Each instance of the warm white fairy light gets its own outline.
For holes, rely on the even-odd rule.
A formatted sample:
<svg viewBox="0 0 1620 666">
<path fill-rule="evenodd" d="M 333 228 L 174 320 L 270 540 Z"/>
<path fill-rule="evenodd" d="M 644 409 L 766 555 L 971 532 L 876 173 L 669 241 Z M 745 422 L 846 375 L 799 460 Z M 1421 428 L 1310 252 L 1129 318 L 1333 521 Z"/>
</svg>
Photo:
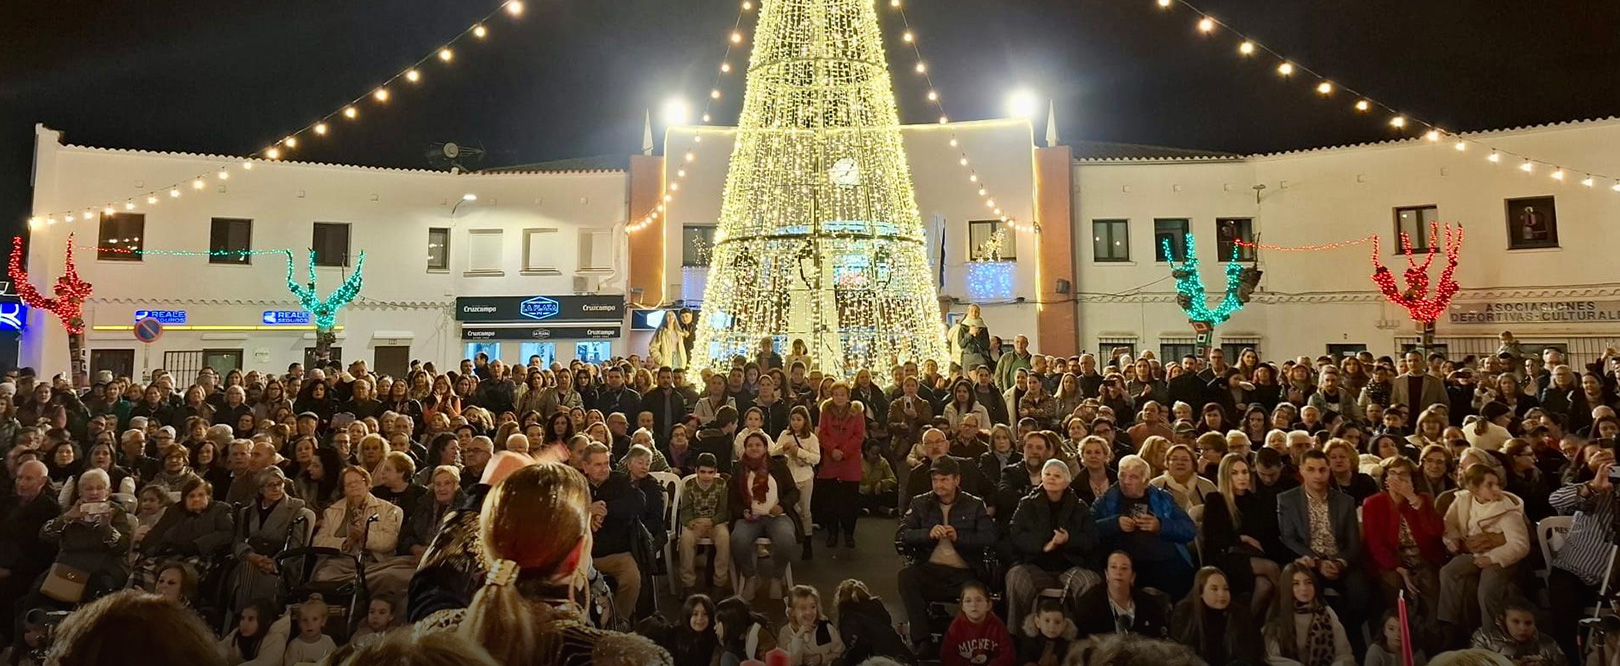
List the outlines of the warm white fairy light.
<svg viewBox="0 0 1620 666">
<path fill-rule="evenodd" d="M 1565 176 L 1565 172 L 1561 169 L 1557 169 L 1552 173 L 1550 175 L 1552 179 L 1560 181 L 1564 180 Z"/>
<path fill-rule="evenodd" d="M 419 82 L 421 77 L 419 71 L 413 68 L 414 69 L 407 70 L 404 74 L 404 78 L 408 81 L 414 83 Z"/>
<path fill-rule="evenodd" d="M 1487 160 L 1491 162 L 1500 162 L 1500 156 L 1497 151 L 1493 150 L 1491 154 L 1487 156 Z"/>
<path fill-rule="evenodd" d="M 1365 100 L 1360 100 L 1355 103 L 1354 107 L 1356 111 L 1363 112 L 1370 110 L 1371 106 L 1369 101 Z"/>
<path fill-rule="evenodd" d="M 1595 183 L 1594 177 L 1588 175 L 1579 183 L 1586 187 L 1593 187 Z"/>
<path fill-rule="evenodd" d="M 1426 141 L 1433 142 L 1438 142 L 1442 134 L 1437 130 L 1431 130 L 1427 131 L 1424 136 Z"/>
<path fill-rule="evenodd" d="M 342 111 L 342 114 L 347 118 L 352 119 L 356 119 L 358 115 L 358 111 L 354 106 L 345 107 Z"/>
<path fill-rule="evenodd" d="M 1278 65 L 1277 70 L 1278 74 L 1285 76 L 1291 76 L 1294 72 L 1294 65 L 1288 62 L 1284 62 Z"/>
<path fill-rule="evenodd" d="M 1403 116 L 1396 116 L 1391 118 L 1388 122 L 1389 125 L 1396 128 L 1404 128 L 1407 123 L 1407 119 Z"/>
<path fill-rule="evenodd" d="M 1459 152 L 1467 150 L 1467 144 L 1465 140 L 1457 140 L 1454 145 L 1455 150 L 1459 151 Z"/>
<path fill-rule="evenodd" d="M 481 38 L 485 38 L 488 34 L 487 29 L 484 25 L 480 24 L 473 27 L 473 33 L 475 37 Z"/>
<path fill-rule="evenodd" d="M 328 127 L 326 123 L 322 122 L 313 126 L 313 131 L 318 135 L 324 135 L 328 132 Z"/>
<path fill-rule="evenodd" d="M 387 102 L 390 97 L 390 92 L 385 88 L 379 88 L 374 91 L 372 95 L 375 100 L 379 102 Z"/>
<path fill-rule="evenodd" d="M 1199 31 L 1205 33 L 1210 33 L 1214 31 L 1215 27 L 1215 23 L 1211 18 L 1205 17 L 1200 20 L 1197 25 Z"/>
<path fill-rule="evenodd" d="M 1519 169 L 1524 172 L 1529 173 L 1533 172 L 1534 168 L 1533 164 L 1529 159 L 1525 159 L 1520 166 Z"/>
<path fill-rule="evenodd" d="M 524 3 L 520 0 L 510 0 L 505 6 L 507 12 L 514 17 L 519 16 L 524 12 Z"/>
<path fill-rule="evenodd" d="M 227 180 L 231 177 L 228 171 L 222 168 L 217 172 L 216 177 L 220 180 Z"/>
<path fill-rule="evenodd" d="M 1332 83 L 1327 81 L 1321 81 L 1316 87 L 1316 92 L 1322 95 L 1329 95 L 1334 91 L 1334 87 Z"/>
<path fill-rule="evenodd" d="M 454 53 L 449 47 L 445 47 L 438 50 L 437 57 L 444 62 L 451 62 L 454 58 Z"/>
<path fill-rule="evenodd" d="M 1254 43 L 1249 41 L 1244 41 L 1239 46 L 1239 52 L 1244 55 L 1250 55 L 1254 53 L 1255 49 Z"/>
</svg>

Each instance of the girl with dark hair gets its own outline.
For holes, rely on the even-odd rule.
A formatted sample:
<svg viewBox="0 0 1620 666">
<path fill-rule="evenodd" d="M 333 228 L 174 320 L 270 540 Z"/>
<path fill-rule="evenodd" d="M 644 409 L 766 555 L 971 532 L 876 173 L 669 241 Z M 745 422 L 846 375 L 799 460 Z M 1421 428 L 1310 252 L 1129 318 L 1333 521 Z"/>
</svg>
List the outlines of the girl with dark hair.
<svg viewBox="0 0 1620 666">
<path fill-rule="evenodd" d="M 720 602 L 716 608 L 716 621 L 720 647 L 722 651 L 719 662 L 721 666 L 734 666 L 748 660 L 765 661 L 765 654 L 776 648 L 776 638 L 769 625 L 769 621 L 764 615 L 753 612 L 747 602 L 737 597 L 731 597 Z"/>
<path fill-rule="evenodd" d="M 313 379 L 308 379 L 293 404 L 293 412 L 299 414 L 306 412 L 314 413 L 319 419 L 321 423 L 329 423 L 335 410 L 335 401 L 330 397 L 328 388 L 324 382 Z"/>
<path fill-rule="evenodd" d="M 675 666 L 709 666 L 716 661 L 719 651 L 719 638 L 716 632 L 716 604 L 705 594 L 695 594 L 688 597 L 683 604 L 679 626 L 674 627 L 672 652 Z"/>
<path fill-rule="evenodd" d="M 293 484 L 294 494 L 305 502 L 310 509 L 319 515 L 341 495 L 339 473 L 346 466 L 335 450 L 329 447 L 319 447 L 314 458 L 299 473 Z"/>
<path fill-rule="evenodd" d="M 1195 574 L 1193 589 L 1173 610 L 1171 623 L 1174 640 L 1192 648 L 1212 666 L 1224 666 L 1228 664 L 1261 664 L 1264 659 L 1256 630 L 1247 608 L 1241 603 L 1235 603 L 1224 573 L 1216 567 L 1205 566 Z"/>
<path fill-rule="evenodd" d="M 281 664 L 290 629 L 290 616 L 278 619 L 275 604 L 270 600 L 261 600 L 244 607 L 238 617 L 238 626 L 218 642 L 219 655 L 225 660 L 226 666 L 272 666 Z"/>
<path fill-rule="evenodd" d="M 1334 611 L 1321 598 L 1316 574 L 1312 569 L 1296 562 L 1284 567 L 1281 580 L 1288 591 L 1277 596 L 1277 602 L 1263 631 L 1267 660 L 1272 664 L 1296 664 L 1300 666 L 1355 666 L 1356 661 L 1344 627 Z"/>
</svg>

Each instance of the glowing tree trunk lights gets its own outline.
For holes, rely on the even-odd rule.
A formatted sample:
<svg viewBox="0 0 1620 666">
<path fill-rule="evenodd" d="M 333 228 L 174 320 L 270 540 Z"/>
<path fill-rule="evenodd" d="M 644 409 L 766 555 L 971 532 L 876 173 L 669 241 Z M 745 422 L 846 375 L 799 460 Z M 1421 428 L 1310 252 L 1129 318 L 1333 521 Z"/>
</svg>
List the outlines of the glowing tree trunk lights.
<svg viewBox="0 0 1620 666">
<path fill-rule="evenodd" d="M 1185 240 L 1186 259 L 1179 265 L 1175 264 L 1170 239 L 1162 240 L 1162 251 L 1176 280 L 1177 303 L 1186 313 L 1196 332 L 1200 353 L 1209 346 L 1213 329 L 1226 321 L 1248 302 L 1262 275 L 1262 271 L 1252 266 L 1246 267 L 1239 262 L 1240 247 L 1234 243 L 1232 259 L 1225 266 L 1226 292 L 1220 303 L 1212 309 L 1208 306 L 1207 295 L 1201 279 L 1194 235 L 1187 232 Z"/>
<path fill-rule="evenodd" d="M 295 280 L 295 272 L 292 252 L 287 250 L 287 282 L 290 292 L 299 298 L 301 307 L 311 314 L 316 330 L 315 362 L 323 365 L 330 360 L 330 349 L 335 340 L 334 328 L 338 311 L 354 300 L 359 294 L 363 281 L 364 252 L 359 253 L 354 272 L 324 300 L 316 295 L 316 253 L 311 249 L 308 255 L 308 285 L 300 285 Z"/>
<path fill-rule="evenodd" d="M 721 367 L 735 355 L 752 355 L 767 338 L 780 349 L 795 339 L 805 339 L 814 365 L 826 373 L 846 376 L 867 368 L 882 385 L 894 363 L 945 358 L 943 328 L 925 248 L 925 234 L 902 142 L 886 57 L 872 0 L 776 0 L 763 3 L 725 189 L 693 357 L 695 367 Z"/>
<path fill-rule="evenodd" d="M 1440 248 L 1434 247 L 1434 241 L 1442 237 L 1440 224 L 1431 224 L 1429 236 L 1430 241 L 1422 263 L 1416 260 L 1409 235 L 1403 231 L 1400 235 L 1401 248 L 1408 265 L 1403 274 L 1406 289 L 1399 288 L 1391 271 L 1380 262 L 1380 242 L 1375 236 L 1371 260 L 1375 270 L 1371 276 L 1386 299 L 1406 309 L 1421 331 L 1423 349 L 1432 347 L 1435 322 L 1446 310 L 1460 288 L 1453 278 L 1464 236 L 1462 226 L 1446 224 L 1444 228 L 1444 251 L 1447 261 L 1431 299 L 1429 295 L 1429 281 L 1428 270 Z"/>
<path fill-rule="evenodd" d="M 64 274 L 57 279 L 53 288 L 54 298 L 47 298 L 41 295 L 30 281 L 30 276 L 22 269 L 23 239 L 20 235 L 13 238 L 8 274 L 19 296 L 28 306 L 49 311 L 61 319 L 67 332 L 70 358 L 70 373 L 75 387 L 85 384 L 85 364 L 83 356 L 85 322 L 83 316 L 83 304 L 93 292 L 92 285 L 79 278 L 75 267 L 73 235 L 69 234 L 67 241 Z"/>
</svg>

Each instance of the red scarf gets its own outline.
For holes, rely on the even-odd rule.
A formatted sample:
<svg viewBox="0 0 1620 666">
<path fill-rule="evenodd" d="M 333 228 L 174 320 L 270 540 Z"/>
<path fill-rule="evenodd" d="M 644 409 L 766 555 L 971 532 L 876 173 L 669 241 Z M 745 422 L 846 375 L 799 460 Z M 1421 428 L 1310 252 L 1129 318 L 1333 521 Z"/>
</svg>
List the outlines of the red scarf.
<svg viewBox="0 0 1620 666">
<path fill-rule="evenodd" d="M 745 456 L 742 461 L 747 471 L 752 473 L 751 489 L 754 501 L 762 503 L 766 500 L 768 494 L 770 478 L 769 467 L 769 459 L 763 456 L 752 459 Z"/>
</svg>

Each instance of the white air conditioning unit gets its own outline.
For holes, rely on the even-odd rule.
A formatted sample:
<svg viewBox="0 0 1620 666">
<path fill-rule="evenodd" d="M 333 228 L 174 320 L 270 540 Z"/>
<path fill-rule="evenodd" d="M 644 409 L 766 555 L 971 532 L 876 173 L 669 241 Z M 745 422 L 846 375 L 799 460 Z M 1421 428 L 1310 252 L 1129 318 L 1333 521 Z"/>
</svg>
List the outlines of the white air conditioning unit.
<svg viewBox="0 0 1620 666">
<path fill-rule="evenodd" d="M 601 276 L 585 275 L 577 275 L 573 277 L 573 290 L 575 294 L 593 294 L 597 292 L 600 286 Z"/>
</svg>

